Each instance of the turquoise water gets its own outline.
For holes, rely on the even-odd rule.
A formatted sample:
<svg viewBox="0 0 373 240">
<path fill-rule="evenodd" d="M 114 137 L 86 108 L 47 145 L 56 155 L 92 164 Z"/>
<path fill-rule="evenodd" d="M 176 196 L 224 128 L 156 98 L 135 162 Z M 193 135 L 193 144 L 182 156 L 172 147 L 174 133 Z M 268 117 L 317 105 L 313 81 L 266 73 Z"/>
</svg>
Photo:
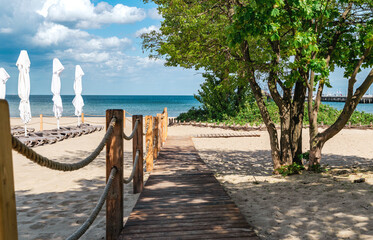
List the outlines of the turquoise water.
<svg viewBox="0 0 373 240">
<path fill-rule="evenodd" d="M 83 111 L 85 114 L 92 115 L 105 115 L 105 111 L 108 109 L 123 109 L 131 114 L 148 115 L 154 115 L 163 111 L 164 107 L 168 108 L 169 117 L 177 117 L 180 113 L 188 111 L 190 108 L 200 106 L 200 103 L 192 96 L 121 96 L 88 95 L 83 96 L 85 104 Z M 30 95 L 31 111 L 33 116 L 38 116 L 42 114 L 46 116 L 53 116 L 53 103 L 51 95 Z M 74 95 L 63 95 L 62 98 L 64 110 L 63 112 L 63 116 L 70 116 L 74 115 L 74 109 L 72 102 Z M 11 117 L 19 117 L 18 104 L 19 106 L 19 97 L 16 95 L 7 95 L 5 100 L 8 100 L 10 107 L 10 113 Z M 373 104 L 359 104 L 356 110 L 373 113 Z M 323 102 L 323 104 L 327 104 L 340 110 L 344 107 L 344 102 Z"/>
<path fill-rule="evenodd" d="M 131 114 L 146 115 L 155 115 L 163 111 L 164 107 L 168 108 L 169 117 L 177 117 L 180 113 L 188 111 L 192 107 L 197 107 L 201 104 L 192 96 L 114 96 L 109 96 L 99 95 L 100 96 L 89 95 L 83 96 L 85 105 L 83 109 L 84 114 L 93 115 L 105 115 L 105 111 L 108 109 L 123 109 Z M 53 103 L 51 95 L 31 95 L 30 100 L 32 116 L 38 116 L 42 114 L 46 116 L 53 116 Z M 75 110 L 72 101 L 75 96 L 73 95 L 62 95 L 63 107 L 63 116 L 73 116 Z M 19 99 L 18 95 L 7 95 L 5 99 L 9 102 L 10 108 L 10 113 L 11 117 L 19 117 L 19 112 L 18 107 L 19 103 Z"/>
<path fill-rule="evenodd" d="M 356 110 L 359 111 L 363 111 L 367 113 L 372 113 L 373 115 L 373 104 L 365 104 L 359 103 Z M 338 109 L 338 110 L 342 110 L 344 106 L 344 102 L 323 102 L 321 103 L 326 104 Z"/>
</svg>

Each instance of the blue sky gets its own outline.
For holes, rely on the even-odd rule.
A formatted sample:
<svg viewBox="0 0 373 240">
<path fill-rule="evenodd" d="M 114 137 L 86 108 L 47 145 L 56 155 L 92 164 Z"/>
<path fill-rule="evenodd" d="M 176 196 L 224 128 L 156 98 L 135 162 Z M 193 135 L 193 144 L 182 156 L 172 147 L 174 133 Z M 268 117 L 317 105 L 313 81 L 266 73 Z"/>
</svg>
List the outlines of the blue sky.
<svg viewBox="0 0 373 240">
<path fill-rule="evenodd" d="M 80 64 L 85 74 L 83 81 L 83 94 L 148 95 L 190 95 L 197 92 L 203 80 L 200 72 L 171 67 L 165 67 L 162 60 L 150 60 L 141 48 L 141 40 L 137 35 L 152 29 L 156 29 L 160 26 L 161 18 L 158 14 L 154 3 L 144 4 L 142 0 L 119 1 L 59 0 L 0 0 L 0 67 L 4 67 L 11 77 L 7 83 L 7 94 L 17 94 L 18 72 L 15 64 L 21 50 L 27 50 L 31 61 L 30 75 L 31 79 L 31 94 L 51 94 L 50 89 L 52 74 L 52 60 L 57 56 L 65 68 L 61 75 L 61 94 L 73 94 L 73 86 L 75 65 Z"/>
<path fill-rule="evenodd" d="M 144 4 L 142 0 L 117 1 L 74 0 L 0 0 L 0 67 L 4 67 L 11 77 L 7 83 L 7 94 L 17 94 L 18 71 L 15 65 L 20 51 L 24 49 L 28 51 L 31 62 L 31 94 L 51 94 L 50 89 L 52 74 L 52 59 L 58 57 L 66 69 L 61 74 L 62 89 L 60 94 L 73 94 L 73 86 L 75 65 L 80 63 L 85 73 L 83 80 L 83 94 L 148 95 L 190 95 L 196 93 L 203 80 L 200 72 L 172 67 L 164 67 L 162 60 L 150 60 L 141 48 L 141 39 L 137 36 L 141 33 L 159 28 L 161 20 L 154 3 Z M 346 92 L 346 81 L 343 77 L 343 69 L 337 69 L 330 77 L 334 89 L 326 89 L 324 93 Z M 358 85 L 368 74 L 367 68 L 358 77 Z"/>
</svg>

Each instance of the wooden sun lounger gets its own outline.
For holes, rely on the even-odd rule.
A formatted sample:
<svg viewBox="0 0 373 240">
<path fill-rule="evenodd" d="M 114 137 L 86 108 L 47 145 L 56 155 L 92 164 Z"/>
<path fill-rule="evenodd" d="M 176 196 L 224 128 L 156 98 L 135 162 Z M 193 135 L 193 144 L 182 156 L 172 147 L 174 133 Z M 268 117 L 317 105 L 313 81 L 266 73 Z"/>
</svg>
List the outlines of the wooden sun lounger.
<svg viewBox="0 0 373 240">
<path fill-rule="evenodd" d="M 46 130 L 39 132 L 33 132 L 36 130 L 32 129 L 27 136 L 22 136 L 24 133 L 24 129 L 20 127 L 16 127 L 12 129 L 12 134 L 18 138 L 22 142 L 27 146 L 30 147 L 40 146 L 46 144 L 52 144 L 62 140 L 79 136 L 91 133 L 102 130 L 105 127 L 101 126 L 95 126 L 88 124 L 83 124 L 80 126 L 72 127 L 66 126 L 68 127 L 62 127 L 58 130 L 59 129 Z"/>
</svg>

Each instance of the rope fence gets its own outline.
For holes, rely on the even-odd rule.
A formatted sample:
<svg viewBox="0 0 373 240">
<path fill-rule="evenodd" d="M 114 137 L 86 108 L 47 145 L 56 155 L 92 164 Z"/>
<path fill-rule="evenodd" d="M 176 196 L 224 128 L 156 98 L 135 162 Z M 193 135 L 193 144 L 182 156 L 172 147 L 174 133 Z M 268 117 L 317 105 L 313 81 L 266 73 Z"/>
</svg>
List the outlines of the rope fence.
<svg viewBox="0 0 373 240">
<path fill-rule="evenodd" d="M 103 192 L 98 202 L 88 218 L 87 219 L 78 230 L 77 230 L 71 235 L 66 239 L 68 240 L 76 240 L 80 238 L 89 228 L 97 217 L 102 208 L 102 207 L 105 202 L 111 186 L 117 172 L 117 168 L 112 168 L 110 174 L 109 178 L 107 182 Z"/>
<path fill-rule="evenodd" d="M 132 140 L 137 130 L 139 121 L 137 121 L 136 120 L 135 125 L 131 134 L 128 136 L 123 132 L 123 138 L 126 140 Z"/>
<path fill-rule="evenodd" d="M 70 163 L 63 163 L 54 161 L 47 158 L 35 152 L 35 151 L 28 147 L 16 138 L 17 137 L 12 136 L 12 148 L 16 151 L 35 163 L 41 166 L 60 171 L 74 171 L 82 168 L 86 166 L 92 162 L 101 152 L 108 140 L 112 133 L 115 123 L 116 119 L 114 118 L 110 121 L 110 126 L 107 131 L 100 143 L 96 148 L 89 156 L 82 160 L 76 163 L 68 164 Z"/>
<path fill-rule="evenodd" d="M 106 145 L 106 175 L 107 181 L 103 191 L 94 209 L 82 225 L 67 238 L 69 240 L 75 240 L 80 238 L 89 228 L 97 217 L 103 206 L 106 200 L 106 239 L 109 240 L 117 239 L 123 227 L 123 184 L 133 183 L 133 193 L 138 193 L 142 191 L 144 185 L 143 180 L 144 164 L 146 164 L 146 171 L 149 172 L 153 170 L 153 160 L 157 158 L 163 144 L 167 136 L 168 119 L 167 108 L 164 109 L 163 113 L 156 116 L 145 116 L 145 133 L 143 134 L 143 115 L 132 115 L 132 132 L 128 137 L 124 132 L 126 119 L 124 110 L 106 110 L 106 132 L 101 141 L 93 152 L 83 160 L 75 163 L 65 163 L 52 160 L 37 153 L 10 134 L 10 128 L 9 108 L 6 100 L 0 100 L 0 129 L 2 133 L 0 136 L 0 168 L 5 173 L 0 175 L 0 181 L 6 184 L 0 184 L 0 229 L 7 229 L 7 231 L 0 231 L 0 239 L 18 239 L 13 172 L 12 163 L 12 149 L 21 154 L 31 161 L 41 166 L 60 171 L 74 171 L 82 168 L 88 165 L 94 161 Z M 123 177 L 124 140 L 132 140 L 133 150 L 133 164 L 130 176 L 126 178 Z M 143 140 L 145 134 L 145 139 L 146 147 L 144 152 Z"/>
<path fill-rule="evenodd" d="M 132 181 L 135 174 L 137 163 L 138 165 L 139 153 L 141 152 L 137 151 L 136 152 L 135 160 L 134 162 L 132 170 L 130 175 L 127 179 L 123 179 L 123 183 L 127 184 L 131 182 Z"/>
</svg>

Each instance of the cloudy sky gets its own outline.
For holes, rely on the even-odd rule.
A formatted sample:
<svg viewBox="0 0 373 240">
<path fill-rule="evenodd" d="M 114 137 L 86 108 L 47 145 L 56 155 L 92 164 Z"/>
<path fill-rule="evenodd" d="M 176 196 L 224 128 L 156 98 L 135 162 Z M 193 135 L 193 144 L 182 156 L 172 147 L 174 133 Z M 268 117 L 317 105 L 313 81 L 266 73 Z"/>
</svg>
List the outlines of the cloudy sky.
<svg viewBox="0 0 373 240">
<path fill-rule="evenodd" d="M 202 80 L 201 74 L 195 71 L 178 68 L 164 67 L 161 60 L 155 61 L 147 58 L 147 53 L 143 53 L 141 47 L 141 40 L 138 36 L 142 33 L 159 28 L 161 19 L 153 3 L 143 4 L 142 0 L 114 1 L 74 0 L 0 0 L 0 67 L 4 67 L 11 77 L 7 83 L 7 94 L 17 94 L 18 69 L 15 65 L 21 49 L 27 50 L 31 61 L 31 94 L 51 94 L 50 89 L 52 74 L 52 59 L 58 57 L 65 68 L 61 75 L 62 88 L 60 94 L 73 94 L 73 86 L 75 65 L 80 64 L 85 74 L 83 78 L 83 94 L 150 95 L 173 95 L 184 94 L 189 95 L 196 93 Z"/>
<path fill-rule="evenodd" d="M 138 36 L 142 33 L 159 28 L 161 20 L 154 3 L 144 4 L 142 0 L 113 1 L 83 0 L 0 0 L 0 67 L 4 67 L 11 77 L 7 83 L 7 94 L 17 94 L 17 87 L 18 71 L 15 65 L 21 49 L 28 50 L 31 62 L 31 94 L 51 94 L 50 85 L 52 74 L 52 61 L 55 57 L 59 58 L 65 68 L 61 76 L 62 85 L 61 94 L 73 94 L 74 69 L 76 64 L 80 64 L 85 72 L 83 80 L 83 94 L 130 95 L 189 95 L 196 93 L 202 80 L 200 72 L 178 68 L 164 67 L 162 60 L 155 61 L 147 58 L 147 53 L 143 53 L 141 47 L 141 40 Z M 346 79 L 343 79 L 343 71 L 340 69 L 331 75 L 332 89 L 326 89 L 325 93 L 346 92 Z M 368 70 L 364 70 L 359 76 L 360 81 L 366 77 Z"/>
</svg>

